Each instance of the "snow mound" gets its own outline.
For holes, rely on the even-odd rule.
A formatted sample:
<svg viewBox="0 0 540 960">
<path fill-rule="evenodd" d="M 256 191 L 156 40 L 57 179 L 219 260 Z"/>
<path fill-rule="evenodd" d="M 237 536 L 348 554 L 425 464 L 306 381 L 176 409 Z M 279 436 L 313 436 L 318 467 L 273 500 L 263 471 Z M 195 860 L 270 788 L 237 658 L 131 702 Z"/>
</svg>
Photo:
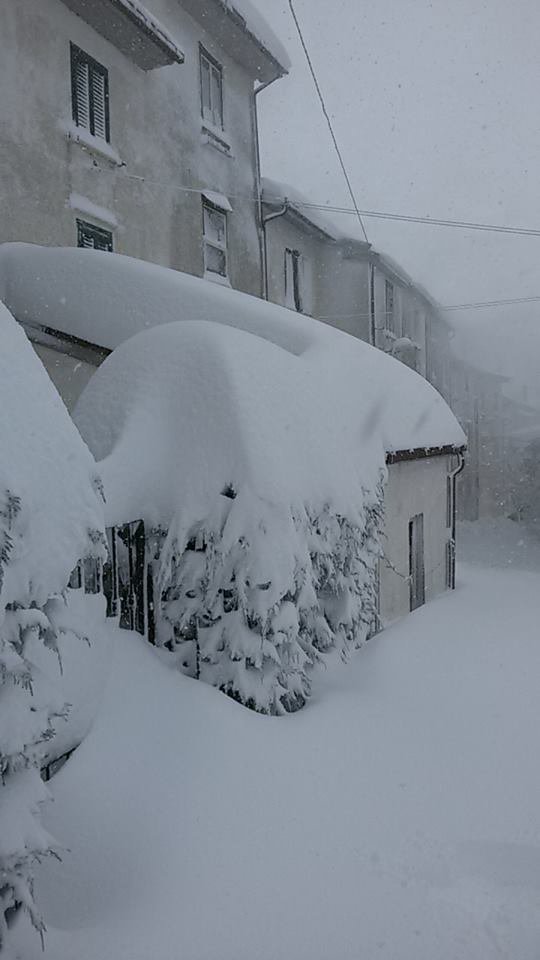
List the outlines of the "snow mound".
<svg viewBox="0 0 540 960">
<path fill-rule="evenodd" d="M 177 321 L 209 321 L 242 330 L 277 346 L 284 352 L 301 357 L 313 378 L 321 378 L 310 386 L 310 396 L 318 391 L 333 409 L 335 430 L 341 429 L 341 422 L 354 420 L 355 428 L 369 437 L 376 428 L 386 452 L 451 445 L 462 446 L 466 439 L 453 414 L 433 387 L 406 366 L 359 340 L 312 319 L 242 293 L 173 270 L 115 254 L 81 249 L 48 248 L 27 244 L 4 244 L 0 249 L 0 295 L 19 321 L 55 329 L 112 350 L 142 330 Z"/>
<path fill-rule="evenodd" d="M 538 814 L 540 783 L 537 755 L 539 647 L 537 636 L 537 576 L 506 571 L 470 570 L 456 594 L 445 596 L 390 629 L 353 658 L 347 669 L 330 665 L 306 710 L 280 721 L 258 716 L 164 666 L 138 636 L 115 630 L 113 668 L 99 716 L 89 736 L 51 783 L 55 798 L 46 824 L 70 852 L 40 868 L 37 890 L 49 921 L 44 955 L 38 941 L 20 931 L 20 954 L 27 960 L 169 960 L 173 958 L 239 960 L 373 960 L 487 960 L 496 957 L 536 960 L 540 939 Z"/>
<path fill-rule="evenodd" d="M 14 601 L 41 605 L 51 595 L 65 589 L 71 571 L 88 546 L 88 530 L 101 531 L 103 523 L 102 504 L 97 492 L 95 462 L 76 429 L 63 403 L 21 328 L 0 302 L 0 401 L 2 412 L 0 419 L 0 515 L 5 518 L 9 506 L 5 501 L 7 492 L 20 500 L 20 510 L 13 528 L 13 547 L 0 584 L 0 608 Z"/>
<path fill-rule="evenodd" d="M 238 490 L 246 483 L 264 500 L 287 503 L 332 501 L 341 512 L 348 513 L 352 502 L 361 500 L 361 484 L 372 488 L 378 470 L 384 466 L 384 450 L 376 431 L 367 437 L 367 426 L 345 411 L 341 421 L 335 417 L 347 391 L 339 391 L 338 399 L 327 394 L 324 369 L 252 334 L 213 323 L 187 322 L 166 325 L 138 335 L 114 351 L 91 380 L 76 408 L 75 421 L 99 462 L 107 496 L 107 514 L 117 522 L 143 517 L 154 526 L 168 521 L 179 503 L 187 514 L 205 512 L 226 487 Z M 362 427 L 366 433 L 364 444 L 361 438 Z"/>
</svg>

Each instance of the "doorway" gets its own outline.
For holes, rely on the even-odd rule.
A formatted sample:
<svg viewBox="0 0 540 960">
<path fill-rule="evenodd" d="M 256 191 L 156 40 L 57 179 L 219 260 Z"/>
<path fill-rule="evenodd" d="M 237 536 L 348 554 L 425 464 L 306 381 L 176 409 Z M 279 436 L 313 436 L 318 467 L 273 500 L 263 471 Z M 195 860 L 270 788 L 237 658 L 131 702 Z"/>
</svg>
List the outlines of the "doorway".
<svg viewBox="0 0 540 960">
<path fill-rule="evenodd" d="M 409 522 L 409 573 L 410 595 L 410 610 L 412 611 L 425 604 L 425 578 L 424 555 L 424 514 L 416 514 Z"/>
</svg>

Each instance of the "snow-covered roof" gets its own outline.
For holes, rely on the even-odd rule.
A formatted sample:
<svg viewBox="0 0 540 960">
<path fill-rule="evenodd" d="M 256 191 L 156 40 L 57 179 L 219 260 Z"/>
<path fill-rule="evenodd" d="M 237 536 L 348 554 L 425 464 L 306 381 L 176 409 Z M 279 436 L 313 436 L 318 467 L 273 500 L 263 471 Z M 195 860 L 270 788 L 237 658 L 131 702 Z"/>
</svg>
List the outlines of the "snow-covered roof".
<svg viewBox="0 0 540 960">
<path fill-rule="evenodd" d="M 349 393 L 343 396 L 343 417 L 351 404 L 357 426 L 376 410 L 377 428 L 386 452 L 464 444 L 464 435 L 447 405 L 431 385 L 406 366 L 369 345 L 316 320 L 228 288 L 183 273 L 116 254 L 73 248 L 48 248 L 25 244 L 6 244 L 0 247 L 0 299 L 4 300 L 19 321 L 54 329 L 112 350 L 141 331 L 176 321 L 208 321 L 242 330 L 282 349 L 286 365 L 291 362 L 287 354 L 303 358 L 322 385 L 331 393 L 334 381 L 347 380 Z"/>
<path fill-rule="evenodd" d="M 71 571 L 88 547 L 88 530 L 101 530 L 103 522 L 102 506 L 94 481 L 97 469 L 88 449 L 82 441 L 63 403 L 22 329 L 0 302 L 0 406 L 0 519 L 5 521 L 9 506 L 6 500 L 8 493 L 20 499 L 20 511 L 11 530 L 13 545 L 9 561 L 0 573 L 0 610 L 14 600 L 41 603 L 65 588 Z"/>
<path fill-rule="evenodd" d="M 301 218 L 314 226 L 332 240 L 345 239 L 344 235 L 333 221 L 321 211 L 314 208 L 302 192 L 288 184 L 268 177 L 262 177 L 262 198 L 264 203 L 277 207 L 281 207 L 286 199 L 290 211 L 294 212 Z"/>
<path fill-rule="evenodd" d="M 250 0 L 180 0 L 182 6 L 192 16 L 216 39 L 217 43 L 225 49 L 246 68 L 251 71 L 253 78 L 263 83 L 270 82 L 288 73 L 291 63 L 285 48 L 263 16 Z"/>
<path fill-rule="evenodd" d="M 184 56 L 175 39 L 139 0 L 94 0 L 90 3 L 85 0 L 63 0 L 65 5 L 137 64 L 144 71 L 176 62 L 180 64 L 184 62 Z"/>
</svg>

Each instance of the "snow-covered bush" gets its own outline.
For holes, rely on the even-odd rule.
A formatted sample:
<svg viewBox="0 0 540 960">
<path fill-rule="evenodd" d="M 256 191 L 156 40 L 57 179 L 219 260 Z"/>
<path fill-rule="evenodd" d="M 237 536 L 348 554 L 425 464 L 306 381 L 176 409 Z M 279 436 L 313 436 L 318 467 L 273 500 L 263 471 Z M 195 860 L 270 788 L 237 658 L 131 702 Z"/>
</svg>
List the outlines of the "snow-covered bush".
<svg viewBox="0 0 540 960">
<path fill-rule="evenodd" d="M 43 935 L 44 923 L 33 901 L 32 878 L 36 861 L 55 850 L 52 841 L 40 824 L 39 809 L 47 794 L 38 772 L 46 744 L 53 734 L 54 724 L 67 710 L 35 663 L 40 645 L 57 652 L 57 612 L 62 593 L 67 586 L 70 572 L 80 557 L 103 557 L 102 507 L 93 459 L 81 440 L 51 382 L 21 329 L 0 303 L 0 400 L 4 414 L 0 420 L 0 895 L 0 949 L 9 951 L 9 927 L 21 909 L 26 910 L 37 930 Z"/>
<path fill-rule="evenodd" d="M 382 481 L 375 499 L 364 508 L 364 524 L 353 523 L 333 512 L 328 504 L 317 513 L 304 507 L 287 509 L 266 502 L 246 489 L 227 488 L 213 511 L 178 536 L 170 536 L 161 560 L 162 620 L 158 640 L 176 654 L 181 670 L 216 686 L 245 705 L 264 713 L 277 714 L 301 708 L 310 694 L 310 669 L 327 650 L 337 648 L 343 654 L 366 638 L 376 619 L 376 592 L 380 526 L 382 521 Z"/>
</svg>

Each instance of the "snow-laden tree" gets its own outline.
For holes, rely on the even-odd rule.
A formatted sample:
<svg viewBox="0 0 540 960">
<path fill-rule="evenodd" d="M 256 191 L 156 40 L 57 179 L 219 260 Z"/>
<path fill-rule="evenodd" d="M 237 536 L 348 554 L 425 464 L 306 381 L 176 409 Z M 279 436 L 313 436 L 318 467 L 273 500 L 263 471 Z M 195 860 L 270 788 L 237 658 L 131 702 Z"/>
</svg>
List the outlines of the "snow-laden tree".
<svg viewBox="0 0 540 960">
<path fill-rule="evenodd" d="M 182 670 L 216 686 L 240 702 L 260 712 L 274 714 L 293 711 L 303 706 L 310 692 L 310 670 L 325 652 L 336 648 L 345 656 L 351 647 L 362 643 L 377 619 L 377 569 L 382 508 L 382 481 L 370 503 L 364 492 L 366 505 L 356 523 L 336 514 L 327 503 L 319 512 L 302 505 L 289 509 L 264 501 L 245 488 L 237 492 L 230 486 L 210 514 L 181 533 L 172 528 L 162 556 L 162 623 L 157 636 L 175 655 Z"/>
<path fill-rule="evenodd" d="M 41 936 L 45 925 L 33 899 L 33 878 L 36 862 L 56 849 L 40 821 L 40 809 L 48 794 L 39 773 L 44 748 L 54 731 L 54 725 L 67 711 L 36 664 L 40 645 L 57 652 L 57 609 L 72 569 L 81 557 L 103 558 L 102 512 L 94 462 L 79 436 L 44 369 L 21 329 L 0 303 L 0 401 L 3 412 L 0 429 L 0 951 L 9 957 L 10 926 L 21 911 L 26 911 Z"/>
</svg>

